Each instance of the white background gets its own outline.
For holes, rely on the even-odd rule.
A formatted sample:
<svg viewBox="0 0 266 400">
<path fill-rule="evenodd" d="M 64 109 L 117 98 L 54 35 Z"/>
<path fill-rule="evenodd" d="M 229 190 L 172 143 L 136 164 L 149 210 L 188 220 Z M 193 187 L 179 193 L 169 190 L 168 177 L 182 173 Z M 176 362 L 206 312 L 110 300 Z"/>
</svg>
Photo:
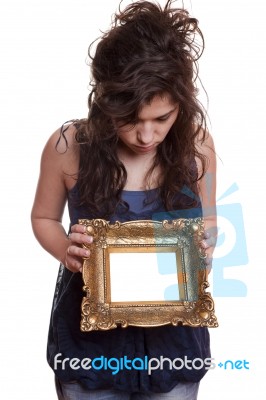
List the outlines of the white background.
<svg viewBox="0 0 266 400">
<path fill-rule="evenodd" d="M 2 0 L 0 7 L 0 42 L 1 76 L 0 101 L 1 123 L 1 245 L 1 331 L 0 375 L 2 399 L 55 400 L 52 372 L 46 363 L 45 354 L 50 311 L 58 266 L 58 262 L 43 251 L 32 235 L 30 223 L 30 211 L 37 181 L 41 151 L 50 134 L 66 120 L 86 116 L 89 75 L 89 68 L 85 62 L 89 43 L 99 36 L 100 30 L 108 29 L 111 14 L 117 9 L 118 0 L 97 0 L 97 2 L 81 0 Z M 250 362 L 250 370 L 225 370 L 218 368 L 208 373 L 202 382 L 199 400 L 264 398 L 265 393 L 263 360 L 265 335 L 260 322 L 264 320 L 263 297 L 265 284 L 264 203 L 263 187 L 264 151 L 262 136 L 265 132 L 264 122 L 265 108 L 265 66 L 262 59 L 265 54 L 265 2 L 258 0 L 193 0 L 184 3 L 199 20 L 206 39 L 206 51 L 200 62 L 200 74 L 210 98 L 209 114 L 211 121 L 211 129 L 220 159 L 218 192 L 219 196 L 235 181 L 240 190 L 225 201 L 230 202 L 240 202 L 243 208 L 249 260 L 247 265 L 226 269 L 226 276 L 241 280 L 246 283 L 248 290 L 247 297 L 215 298 L 220 327 L 211 331 L 212 353 L 216 361 L 245 359 Z"/>
<path fill-rule="evenodd" d="M 110 252 L 109 258 L 110 262 L 110 282 L 111 302 L 144 301 L 153 301 L 176 300 L 180 299 L 177 281 L 176 265 L 178 265 L 177 256 L 175 252 L 151 253 L 145 252 L 128 252 L 124 253 L 116 252 Z M 166 264 L 168 268 L 169 274 L 161 274 L 160 271 Z M 168 286 L 174 286 L 173 290 L 167 296 L 165 291 Z M 173 267 L 175 272 L 173 274 Z"/>
</svg>

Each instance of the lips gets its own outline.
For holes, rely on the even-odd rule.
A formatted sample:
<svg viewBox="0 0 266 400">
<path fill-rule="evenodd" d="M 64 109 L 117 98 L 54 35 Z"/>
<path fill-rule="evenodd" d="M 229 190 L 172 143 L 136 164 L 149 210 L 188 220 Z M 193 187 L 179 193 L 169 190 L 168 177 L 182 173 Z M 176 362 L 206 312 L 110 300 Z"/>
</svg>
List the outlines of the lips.
<svg viewBox="0 0 266 400">
<path fill-rule="evenodd" d="M 147 152 L 153 149 L 155 147 L 152 145 L 150 146 L 134 146 L 139 150 L 145 152 Z"/>
</svg>

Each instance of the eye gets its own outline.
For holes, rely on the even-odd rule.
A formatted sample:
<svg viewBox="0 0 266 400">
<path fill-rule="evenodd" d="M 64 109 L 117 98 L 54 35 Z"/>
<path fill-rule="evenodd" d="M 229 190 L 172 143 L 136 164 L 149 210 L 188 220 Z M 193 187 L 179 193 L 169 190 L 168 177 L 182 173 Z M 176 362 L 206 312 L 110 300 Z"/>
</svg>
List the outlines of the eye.
<svg viewBox="0 0 266 400">
<path fill-rule="evenodd" d="M 168 120 L 170 116 L 170 114 L 167 115 L 162 117 L 157 118 L 156 120 L 159 122 L 163 122 Z"/>
</svg>

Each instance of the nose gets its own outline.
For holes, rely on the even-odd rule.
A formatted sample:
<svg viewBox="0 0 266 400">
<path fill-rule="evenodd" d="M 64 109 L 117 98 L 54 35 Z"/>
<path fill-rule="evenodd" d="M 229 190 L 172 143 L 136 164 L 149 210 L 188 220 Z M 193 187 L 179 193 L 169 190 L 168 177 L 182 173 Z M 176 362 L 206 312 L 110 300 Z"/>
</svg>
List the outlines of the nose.
<svg viewBox="0 0 266 400">
<path fill-rule="evenodd" d="M 144 145 L 147 145 L 152 143 L 154 134 L 153 130 L 153 126 L 152 122 L 141 122 L 137 124 L 137 138 L 140 143 Z"/>
</svg>

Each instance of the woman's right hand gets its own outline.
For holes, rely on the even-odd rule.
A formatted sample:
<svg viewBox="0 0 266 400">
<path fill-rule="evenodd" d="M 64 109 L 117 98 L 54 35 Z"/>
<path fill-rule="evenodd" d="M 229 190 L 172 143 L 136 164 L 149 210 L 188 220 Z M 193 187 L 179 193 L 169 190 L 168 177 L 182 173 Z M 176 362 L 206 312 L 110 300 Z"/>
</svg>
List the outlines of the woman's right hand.
<svg viewBox="0 0 266 400">
<path fill-rule="evenodd" d="M 65 264 L 64 262 L 65 267 L 69 269 L 70 271 L 74 273 L 78 272 L 82 272 L 83 260 L 84 256 L 86 258 L 90 256 L 90 250 L 82 247 L 83 243 L 87 244 L 91 244 L 93 241 L 93 237 L 86 234 L 86 227 L 83 225 L 76 224 L 71 227 L 71 232 L 68 237 L 69 241 L 68 247 L 67 247 L 65 255 Z"/>
</svg>

